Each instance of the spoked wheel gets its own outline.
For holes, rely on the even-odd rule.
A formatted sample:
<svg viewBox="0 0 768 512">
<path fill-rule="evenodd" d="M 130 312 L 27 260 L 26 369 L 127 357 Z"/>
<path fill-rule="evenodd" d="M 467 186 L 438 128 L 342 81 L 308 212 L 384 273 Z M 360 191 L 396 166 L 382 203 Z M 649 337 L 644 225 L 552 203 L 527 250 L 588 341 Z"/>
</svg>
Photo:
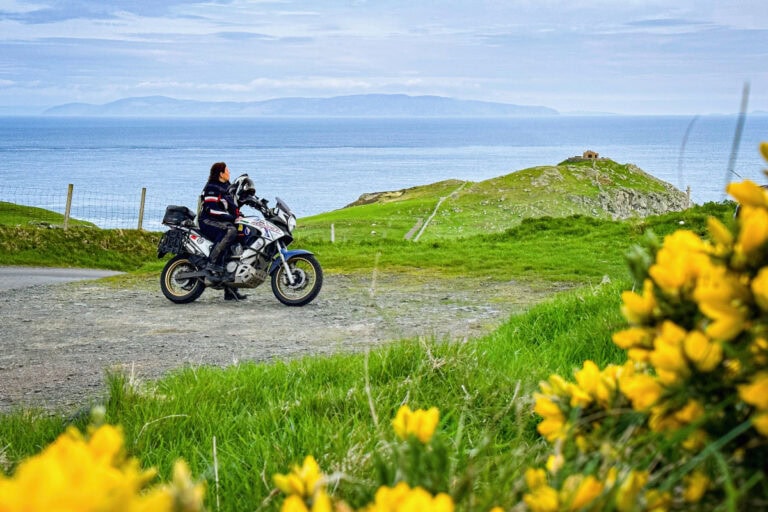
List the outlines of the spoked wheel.
<svg viewBox="0 0 768 512">
<path fill-rule="evenodd" d="M 194 301 L 202 294 L 205 289 L 205 285 L 201 279 L 197 278 L 178 279 L 176 276 L 182 273 L 197 271 L 197 268 L 186 256 L 178 255 L 168 261 L 161 273 L 160 279 L 161 289 L 166 298 L 175 303 L 188 303 Z"/>
<path fill-rule="evenodd" d="M 294 283 L 291 284 L 283 264 L 272 275 L 271 285 L 274 294 L 279 301 L 288 306 L 302 306 L 311 302 L 319 294 L 323 280 L 322 268 L 314 256 L 307 254 L 290 257 L 287 263 L 290 268 Z"/>
</svg>

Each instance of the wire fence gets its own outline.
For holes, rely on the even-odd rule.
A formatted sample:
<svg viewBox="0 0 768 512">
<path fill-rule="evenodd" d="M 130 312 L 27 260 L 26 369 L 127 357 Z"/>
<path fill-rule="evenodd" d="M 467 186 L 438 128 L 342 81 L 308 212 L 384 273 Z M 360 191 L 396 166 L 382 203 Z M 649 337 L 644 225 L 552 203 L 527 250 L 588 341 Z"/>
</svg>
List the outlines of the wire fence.
<svg viewBox="0 0 768 512">
<path fill-rule="evenodd" d="M 64 227 L 66 214 L 69 226 L 80 225 L 84 222 L 105 229 L 141 229 L 151 231 L 160 231 L 164 229 L 161 222 L 167 203 L 157 195 L 145 189 L 118 191 L 100 191 L 86 190 L 76 187 L 68 187 L 44 189 L 10 185 L 0 185 L 0 217 L 6 224 L 27 225 L 44 225 Z"/>
</svg>

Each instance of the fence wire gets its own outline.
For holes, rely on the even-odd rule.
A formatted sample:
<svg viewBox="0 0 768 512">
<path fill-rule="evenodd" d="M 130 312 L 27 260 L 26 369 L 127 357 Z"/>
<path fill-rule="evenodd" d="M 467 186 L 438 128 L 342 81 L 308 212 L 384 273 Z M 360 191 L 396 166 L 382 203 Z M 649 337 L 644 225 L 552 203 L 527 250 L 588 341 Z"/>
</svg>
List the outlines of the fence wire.
<svg viewBox="0 0 768 512">
<path fill-rule="evenodd" d="M 94 191 L 73 187 L 70 211 L 70 226 L 77 225 L 80 220 L 104 229 L 136 229 L 141 225 L 142 230 L 159 231 L 164 230 L 161 222 L 167 203 L 147 189 L 144 201 L 143 217 L 140 218 L 142 190 L 110 191 Z M 62 225 L 67 203 L 68 189 L 45 189 L 3 184 L 0 188 L 0 216 L 6 224 L 29 225 Z"/>
</svg>

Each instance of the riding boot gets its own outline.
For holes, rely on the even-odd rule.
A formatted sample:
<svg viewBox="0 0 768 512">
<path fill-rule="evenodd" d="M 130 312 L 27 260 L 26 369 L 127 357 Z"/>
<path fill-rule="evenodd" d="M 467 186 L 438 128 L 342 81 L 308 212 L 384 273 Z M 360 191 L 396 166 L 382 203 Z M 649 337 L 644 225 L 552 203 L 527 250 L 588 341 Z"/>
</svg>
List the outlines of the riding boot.
<svg viewBox="0 0 768 512">
<path fill-rule="evenodd" d="M 219 282 L 223 280 L 224 268 L 219 262 L 219 260 L 224 248 L 224 244 L 220 241 L 212 250 L 209 256 L 209 260 L 204 270 L 210 279 L 215 282 Z"/>
<path fill-rule="evenodd" d="M 229 287 L 225 287 L 224 299 L 229 301 L 230 300 L 240 301 L 247 298 L 246 294 L 239 293 L 236 289 Z"/>
</svg>

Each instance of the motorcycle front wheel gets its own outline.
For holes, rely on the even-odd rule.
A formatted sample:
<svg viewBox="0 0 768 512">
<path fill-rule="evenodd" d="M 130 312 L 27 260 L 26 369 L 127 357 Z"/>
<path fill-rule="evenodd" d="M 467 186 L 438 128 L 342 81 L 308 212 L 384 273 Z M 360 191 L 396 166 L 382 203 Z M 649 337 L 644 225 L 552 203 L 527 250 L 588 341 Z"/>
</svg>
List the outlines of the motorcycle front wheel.
<svg viewBox="0 0 768 512">
<path fill-rule="evenodd" d="M 317 297 L 322 286 L 323 278 L 322 268 L 314 256 L 307 254 L 290 257 L 287 263 L 295 283 L 291 284 L 286 271 L 285 265 L 281 265 L 272 275 L 271 282 L 273 294 L 282 303 L 289 306 L 302 306 L 308 304 Z"/>
<path fill-rule="evenodd" d="M 181 304 L 192 302 L 201 296 L 205 288 L 205 284 L 199 278 L 193 278 L 179 279 L 175 277 L 182 273 L 197 271 L 197 267 L 185 255 L 178 255 L 168 261 L 161 273 L 160 280 L 161 289 L 166 298 L 175 303 Z"/>
</svg>

